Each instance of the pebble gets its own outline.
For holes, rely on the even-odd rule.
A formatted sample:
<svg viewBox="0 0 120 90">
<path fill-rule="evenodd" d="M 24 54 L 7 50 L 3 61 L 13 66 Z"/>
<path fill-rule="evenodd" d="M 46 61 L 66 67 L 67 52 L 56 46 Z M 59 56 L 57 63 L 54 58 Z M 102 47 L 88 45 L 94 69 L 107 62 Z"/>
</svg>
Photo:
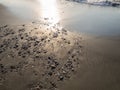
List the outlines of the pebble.
<svg viewBox="0 0 120 90">
<path fill-rule="evenodd" d="M 0 69 L 4 68 L 4 65 L 2 64 L 0 64 Z"/>
<path fill-rule="evenodd" d="M 54 33 L 53 34 L 53 38 L 57 38 L 58 37 L 58 33 L 56 32 Z"/>
<path fill-rule="evenodd" d="M 48 75 L 52 76 L 52 72 L 48 72 Z"/>
<path fill-rule="evenodd" d="M 67 30 L 63 28 L 62 29 L 63 32 L 67 32 Z"/>
<path fill-rule="evenodd" d="M 59 76 L 59 80 L 62 81 L 64 80 L 64 77 L 63 76 Z"/>
<path fill-rule="evenodd" d="M 6 25 L 2 27 L 4 27 L 5 28 L 9 26 L 7 25 Z"/>
<path fill-rule="evenodd" d="M 51 68 L 52 70 L 56 68 L 57 67 L 53 64 L 52 63 Z"/>
<path fill-rule="evenodd" d="M 48 20 L 50 18 L 44 18 L 44 20 Z"/>
</svg>

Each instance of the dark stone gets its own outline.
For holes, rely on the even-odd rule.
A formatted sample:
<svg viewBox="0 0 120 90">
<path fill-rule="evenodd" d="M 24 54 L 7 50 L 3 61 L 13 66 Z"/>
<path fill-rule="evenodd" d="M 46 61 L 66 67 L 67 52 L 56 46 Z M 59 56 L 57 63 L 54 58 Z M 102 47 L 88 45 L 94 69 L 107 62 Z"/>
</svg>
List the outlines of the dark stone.
<svg viewBox="0 0 120 90">
<path fill-rule="evenodd" d="M 15 34 L 15 32 L 10 33 L 13 34 Z"/>
<path fill-rule="evenodd" d="M 21 52 L 19 50 L 18 54 L 21 55 Z"/>
<path fill-rule="evenodd" d="M 72 57 L 73 59 L 75 55 L 72 55 Z"/>
<path fill-rule="evenodd" d="M 23 39 L 23 37 L 20 38 Z"/>
<path fill-rule="evenodd" d="M 39 56 L 35 56 L 35 58 L 39 58 Z"/>
<path fill-rule="evenodd" d="M 31 22 L 34 23 L 36 22 Z"/>
<path fill-rule="evenodd" d="M 22 58 L 25 58 L 27 56 L 23 55 Z"/>
<path fill-rule="evenodd" d="M 0 45 L 1 49 L 4 45 Z"/>
<path fill-rule="evenodd" d="M 52 76 L 52 72 L 48 72 L 48 75 Z"/>
<path fill-rule="evenodd" d="M 35 28 L 33 29 L 37 29 L 39 28 Z"/>
<path fill-rule="evenodd" d="M 50 84 L 53 86 L 51 87 L 57 88 L 56 84 L 54 82 L 50 82 Z"/>
<path fill-rule="evenodd" d="M 14 66 L 10 66 L 11 69 L 16 69 L 16 67 Z"/>
<path fill-rule="evenodd" d="M 68 44 L 70 44 L 70 41 L 68 41 Z"/>
<path fill-rule="evenodd" d="M 0 49 L 0 53 L 3 53 L 5 51 L 2 49 Z"/>
<path fill-rule="evenodd" d="M 25 25 L 26 24 L 21 25 L 24 27 Z"/>
<path fill-rule="evenodd" d="M 22 48 L 22 49 L 27 50 L 28 48 L 28 46 L 27 45 L 23 45 Z"/>
<path fill-rule="evenodd" d="M 48 57 L 49 60 L 51 60 L 51 57 Z"/>
<path fill-rule="evenodd" d="M 16 45 L 12 48 L 18 48 L 20 46 L 18 44 L 14 44 Z"/>
<path fill-rule="evenodd" d="M 24 32 L 25 31 L 24 27 L 23 29 L 19 29 L 19 32 Z"/>
<path fill-rule="evenodd" d="M 53 38 L 54 38 L 58 37 L 58 33 L 53 33 Z"/>
<path fill-rule="evenodd" d="M 48 20 L 50 18 L 44 18 L 44 20 Z"/>
<path fill-rule="evenodd" d="M 4 68 L 3 64 L 0 64 L 0 67 L 1 69 Z"/>
<path fill-rule="evenodd" d="M 63 32 L 67 32 L 68 31 L 63 28 L 62 30 Z"/>
<path fill-rule="evenodd" d="M 51 69 L 55 69 L 56 67 L 53 63 L 51 66 Z"/>
<path fill-rule="evenodd" d="M 62 81 L 64 80 L 64 77 L 63 76 L 59 76 L 59 80 Z"/>
<path fill-rule="evenodd" d="M 9 26 L 7 25 L 6 25 L 2 27 L 4 27 L 5 28 Z"/>
<path fill-rule="evenodd" d="M 56 62 L 54 62 L 57 67 L 59 65 L 59 63 L 55 61 Z"/>
</svg>

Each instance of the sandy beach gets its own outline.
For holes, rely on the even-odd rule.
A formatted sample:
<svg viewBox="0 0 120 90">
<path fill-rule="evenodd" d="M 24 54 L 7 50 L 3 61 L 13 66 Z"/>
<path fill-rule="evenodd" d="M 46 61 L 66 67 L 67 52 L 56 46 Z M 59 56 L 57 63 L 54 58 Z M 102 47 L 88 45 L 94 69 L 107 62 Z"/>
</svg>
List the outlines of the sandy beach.
<svg viewBox="0 0 120 90">
<path fill-rule="evenodd" d="M 43 23 L 43 21 L 32 22 L 28 24 L 18 25 L 7 25 L 0 27 L 0 38 L 1 36 L 0 45 L 0 89 L 3 90 L 59 90 L 109 90 L 119 90 L 120 88 L 120 77 L 119 79 L 120 74 L 119 70 L 120 66 L 119 67 L 120 61 L 119 62 L 120 54 L 119 56 L 120 51 L 120 47 L 119 36 L 114 37 L 94 36 L 76 33 L 75 32 L 71 32 L 63 28 L 58 24 L 56 24 L 53 26 L 49 28 L 47 23 Z"/>
<path fill-rule="evenodd" d="M 76 34 L 68 31 L 63 28 L 60 27 L 59 24 L 55 24 L 55 25 L 49 28 L 47 23 L 43 23 L 39 22 L 31 22 L 30 24 L 18 25 L 11 26 L 7 25 L 0 27 L 0 38 L 1 36 L 0 43 L 0 90 L 56 90 L 58 86 L 58 84 L 72 77 L 70 76 L 73 75 L 79 67 L 79 64 L 82 59 L 82 45 L 81 40 L 82 40 L 79 34 Z"/>
<path fill-rule="evenodd" d="M 74 2 L 71 2 L 63 0 L 56 0 L 58 2 L 54 2 L 55 0 L 51 0 L 51 2 L 47 3 L 43 0 L 23 0 L 19 1 L 15 0 L 1 0 L 0 3 L 0 90 L 120 90 L 120 29 L 120 19 L 119 14 L 120 16 L 119 8 L 97 6 L 91 5 L 82 4 Z"/>
</svg>

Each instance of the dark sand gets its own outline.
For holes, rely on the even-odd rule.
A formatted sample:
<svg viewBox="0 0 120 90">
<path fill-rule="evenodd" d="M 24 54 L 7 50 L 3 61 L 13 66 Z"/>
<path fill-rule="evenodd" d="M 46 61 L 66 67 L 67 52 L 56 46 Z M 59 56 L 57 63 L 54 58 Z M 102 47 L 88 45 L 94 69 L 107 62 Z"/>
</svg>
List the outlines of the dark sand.
<svg viewBox="0 0 120 90">
<path fill-rule="evenodd" d="M 74 77 L 70 80 L 65 82 L 64 85 L 60 86 L 63 87 L 59 90 L 120 90 L 120 37 L 118 36 L 100 37 L 91 36 L 87 35 L 83 35 L 84 39 L 83 41 L 84 51 L 84 60 L 81 64 L 80 62 L 80 68 L 76 76 Z"/>
</svg>

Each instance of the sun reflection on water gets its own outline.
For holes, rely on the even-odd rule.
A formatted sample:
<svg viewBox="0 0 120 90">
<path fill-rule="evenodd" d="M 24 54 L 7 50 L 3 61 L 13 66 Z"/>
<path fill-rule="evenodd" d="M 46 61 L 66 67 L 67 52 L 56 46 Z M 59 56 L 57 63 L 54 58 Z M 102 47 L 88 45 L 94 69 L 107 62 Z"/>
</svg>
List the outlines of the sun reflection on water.
<svg viewBox="0 0 120 90">
<path fill-rule="evenodd" d="M 53 24 L 58 23 L 60 19 L 57 7 L 57 3 L 56 0 L 39 0 L 41 9 L 43 10 L 41 10 L 42 18 L 43 18 L 47 20 L 49 20 L 49 22 Z"/>
</svg>

